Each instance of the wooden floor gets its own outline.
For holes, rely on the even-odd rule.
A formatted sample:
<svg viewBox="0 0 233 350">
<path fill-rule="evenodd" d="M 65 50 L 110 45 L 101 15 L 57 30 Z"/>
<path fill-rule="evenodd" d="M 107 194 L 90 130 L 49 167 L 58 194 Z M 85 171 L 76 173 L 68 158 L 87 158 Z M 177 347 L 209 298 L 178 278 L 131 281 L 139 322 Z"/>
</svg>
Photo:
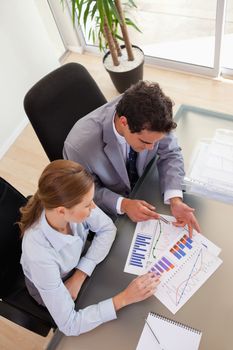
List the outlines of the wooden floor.
<svg viewBox="0 0 233 350">
<path fill-rule="evenodd" d="M 157 69 L 151 66 L 145 66 L 144 73 L 144 79 L 158 82 L 163 89 L 165 93 L 171 97 L 175 103 L 174 112 L 178 108 L 180 104 L 188 104 L 218 111 L 226 113 L 233 114 L 233 82 L 226 80 L 216 80 L 163 70 Z M 48 164 L 48 160 L 35 134 L 30 125 L 28 125 L 2 159 L 0 159 L 0 175 L 7 180 L 25 195 L 32 194 L 35 190 L 39 176 L 44 167 Z M 45 348 L 52 335 L 51 333 L 46 339 L 19 327 L 4 319 L 0 318 L 0 350 L 13 350 L 18 349 L 29 350 L 40 350 Z M 118 95 L 102 65 L 101 57 L 97 57 L 91 54 L 87 55 L 69 54 L 65 59 L 64 63 L 71 62 L 77 62 L 83 64 L 89 71 L 94 78 L 108 100 Z"/>
</svg>

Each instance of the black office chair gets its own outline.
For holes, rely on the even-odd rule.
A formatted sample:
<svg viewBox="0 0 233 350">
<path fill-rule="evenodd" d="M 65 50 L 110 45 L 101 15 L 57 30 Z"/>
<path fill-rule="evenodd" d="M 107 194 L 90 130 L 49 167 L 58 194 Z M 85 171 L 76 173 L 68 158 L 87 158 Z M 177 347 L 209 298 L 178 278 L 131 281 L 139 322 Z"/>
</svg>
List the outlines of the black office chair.
<svg viewBox="0 0 233 350">
<path fill-rule="evenodd" d="M 21 242 L 18 224 L 14 224 L 19 220 L 19 208 L 27 203 L 27 199 L 5 180 L 0 177 L 0 315 L 34 332 L 43 336 L 47 335 L 51 328 L 55 329 L 56 325 L 46 308 L 39 306 L 29 294 L 25 285 L 24 275 L 20 264 L 21 248 Z"/>
<path fill-rule="evenodd" d="M 62 152 L 65 139 L 71 129 L 76 121 L 107 102 L 104 96 L 94 80 L 84 66 L 77 63 L 69 63 L 60 67 L 47 75 L 34 85 L 27 93 L 24 100 L 24 107 L 27 115 L 50 161 L 57 159 L 62 159 Z"/>
</svg>

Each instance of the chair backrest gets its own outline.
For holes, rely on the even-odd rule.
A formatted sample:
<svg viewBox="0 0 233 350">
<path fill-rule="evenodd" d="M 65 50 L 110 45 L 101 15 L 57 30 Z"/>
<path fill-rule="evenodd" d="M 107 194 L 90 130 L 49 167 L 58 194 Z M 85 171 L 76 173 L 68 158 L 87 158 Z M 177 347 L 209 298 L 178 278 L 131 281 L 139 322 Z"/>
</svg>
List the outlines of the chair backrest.
<svg viewBox="0 0 233 350">
<path fill-rule="evenodd" d="M 66 137 L 76 121 L 107 102 L 104 96 L 97 85 L 85 67 L 77 63 L 69 63 L 60 67 L 47 75 L 34 85 L 27 93 L 24 100 L 24 105 L 25 111 L 50 161 L 57 159 L 62 159 L 62 151 Z"/>
<path fill-rule="evenodd" d="M 17 280 L 18 275 L 21 271 L 20 259 L 21 253 L 21 243 L 19 226 L 15 223 L 19 220 L 20 215 L 19 210 L 20 207 L 26 204 L 27 199 L 6 181 L 2 178 L 0 178 L 0 296 L 1 298 L 10 293 L 13 288 L 14 290 Z"/>
<path fill-rule="evenodd" d="M 51 328 L 56 328 L 56 325 L 53 320 L 47 309 L 37 304 L 33 298 L 29 294 L 25 285 L 25 279 L 20 262 L 21 252 L 21 243 L 19 226 L 15 223 L 19 220 L 20 216 L 19 208 L 27 203 L 27 199 L 11 185 L 0 176 L 0 300 L 0 315 L 21 326 L 46 337 Z"/>
</svg>

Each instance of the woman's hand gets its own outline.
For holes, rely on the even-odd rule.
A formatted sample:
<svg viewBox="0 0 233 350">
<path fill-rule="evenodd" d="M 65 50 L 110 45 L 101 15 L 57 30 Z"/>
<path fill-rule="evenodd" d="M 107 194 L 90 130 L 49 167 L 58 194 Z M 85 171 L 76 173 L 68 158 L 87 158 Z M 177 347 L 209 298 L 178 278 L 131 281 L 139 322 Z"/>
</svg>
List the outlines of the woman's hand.
<svg viewBox="0 0 233 350">
<path fill-rule="evenodd" d="M 146 299 L 155 293 L 157 287 L 160 282 L 158 276 L 151 272 L 149 272 L 145 274 L 136 278 L 120 293 L 114 297 L 113 296 L 113 300 L 114 306 L 116 311 L 127 305 L 141 301 Z"/>
</svg>

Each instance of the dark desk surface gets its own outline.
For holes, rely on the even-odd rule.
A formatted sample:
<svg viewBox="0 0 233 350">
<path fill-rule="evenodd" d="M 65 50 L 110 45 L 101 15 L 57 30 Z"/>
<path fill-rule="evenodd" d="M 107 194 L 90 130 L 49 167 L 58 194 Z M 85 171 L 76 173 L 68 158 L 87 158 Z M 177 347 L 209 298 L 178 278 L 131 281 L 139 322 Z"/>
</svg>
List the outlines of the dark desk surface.
<svg viewBox="0 0 233 350">
<path fill-rule="evenodd" d="M 100 350 L 118 349 L 131 350 L 135 349 L 144 325 L 145 319 L 149 311 L 153 311 L 199 329 L 203 331 L 200 350 L 231 350 L 233 342 L 233 283 L 232 279 L 233 261 L 233 231 L 231 222 L 233 215 L 232 206 L 219 202 L 201 198 L 190 195 L 184 195 L 185 202 L 194 207 L 204 235 L 223 249 L 220 256 L 224 262 L 221 266 L 178 312 L 174 315 L 153 296 L 145 301 L 127 307 L 119 311 L 118 319 L 107 323 L 90 332 L 77 337 L 66 337 L 57 330 L 47 350 L 68 350 L 74 349 L 85 350 L 95 349 Z M 135 225 L 125 217 L 121 217 L 117 222 L 118 231 L 116 239 L 109 255 L 96 269 L 79 300 L 77 307 L 84 307 L 97 302 L 116 294 L 126 286 L 135 276 L 123 272 L 124 267 L 134 231 Z M 163 205 L 158 189 L 154 187 L 155 177 L 155 166 L 153 165 L 136 190 L 136 197 L 155 204 L 158 212 L 169 215 L 169 207 Z M 181 144 L 184 140 L 184 129 L 182 129 L 184 122 L 178 124 L 177 133 Z M 201 131 L 205 126 L 205 119 L 202 118 Z M 220 119 L 221 128 L 224 128 L 224 119 Z M 198 125 L 194 124 L 193 133 L 198 130 Z M 209 118 L 206 127 L 209 133 Z"/>
</svg>

